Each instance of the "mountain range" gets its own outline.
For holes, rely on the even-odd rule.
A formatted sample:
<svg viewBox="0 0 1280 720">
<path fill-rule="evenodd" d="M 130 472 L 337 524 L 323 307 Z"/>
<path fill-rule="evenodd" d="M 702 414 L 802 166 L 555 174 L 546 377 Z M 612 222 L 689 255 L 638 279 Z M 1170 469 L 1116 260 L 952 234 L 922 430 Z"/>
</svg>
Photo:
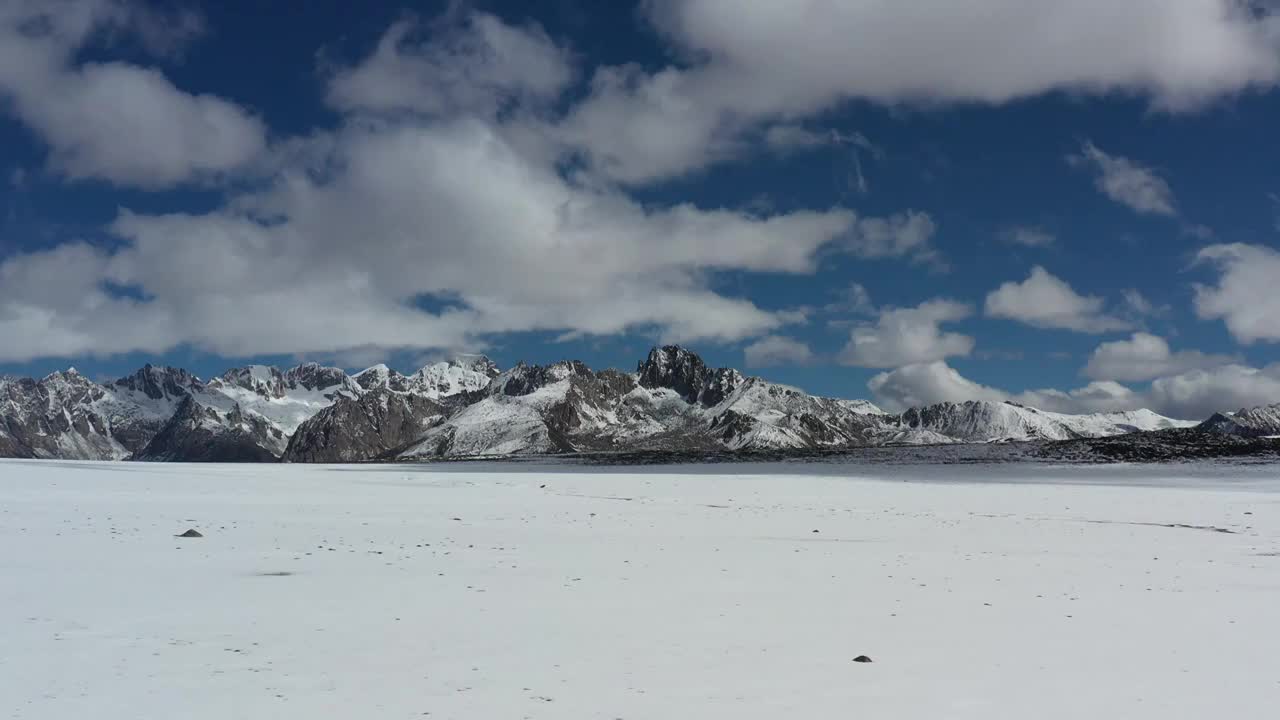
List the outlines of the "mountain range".
<svg viewBox="0 0 1280 720">
<path fill-rule="evenodd" d="M 309 362 L 287 370 L 258 365 L 234 369 L 206 382 L 181 369 L 149 366 L 109 384 L 94 382 L 72 369 L 39 379 L 0 378 L 0 457 L 162 461 L 347 462 L 636 451 L 696 451 L 747 452 L 855 448 L 868 446 L 1075 440 L 1181 428 L 1252 438 L 1280 435 L 1280 405 L 1215 415 L 1204 422 L 1174 420 L 1146 410 L 1082 415 L 1053 413 L 1006 402 L 943 403 L 891 415 L 867 401 L 818 397 L 729 368 L 709 368 L 698 355 L 677 345 L 654 348 L 632 373 L 609 369 L 596 372 L 577 360 L 542 366 L 519 364 L 504 371 L 484 356 L 464 356 L 404 375 L 382 364 L 354 374 Z"/>
</svg>

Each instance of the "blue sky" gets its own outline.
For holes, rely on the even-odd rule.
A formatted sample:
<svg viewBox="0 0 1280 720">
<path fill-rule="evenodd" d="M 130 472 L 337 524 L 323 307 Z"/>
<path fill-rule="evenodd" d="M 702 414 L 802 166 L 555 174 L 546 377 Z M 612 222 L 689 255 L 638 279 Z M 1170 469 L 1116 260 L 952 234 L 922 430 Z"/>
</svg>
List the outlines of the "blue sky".
<svg viewBox="0 0 1280 720">
<path fill-rule="evenodd" d="M 36 0 L 0 8 L 0 374 L 40 375 L 71 365 L 96 378 L 125 374 L 145 362 L 179 365 L 206 376 L 249 361 L 288 364 L 307 358 L 357 368 L 383 360 L 404 370 L 459 351 L 484 351 L 501 364 L 579 358 L 594 366 L 630 367 L 656 342 L 681 341 L 709 359 L 827 395 L 871 398 L 891 407 L 944 400 L 1010 399 L 1071 412 L 1147 407 L 1179 416 L 1280 400 L 1279 191 L 1275 118 L 1280 116 L 1280 24 L 1274 4 L 1233 0 L 1135 1 L 925 3 L 912 13 L 885 3 L 802 0 L 747 7 L 722 0 L 628 3 L 526 2 L 310 3 L 304 16 L 282 4 L 193 2 L 180 8 L 131 0 Z"/>
</svg>

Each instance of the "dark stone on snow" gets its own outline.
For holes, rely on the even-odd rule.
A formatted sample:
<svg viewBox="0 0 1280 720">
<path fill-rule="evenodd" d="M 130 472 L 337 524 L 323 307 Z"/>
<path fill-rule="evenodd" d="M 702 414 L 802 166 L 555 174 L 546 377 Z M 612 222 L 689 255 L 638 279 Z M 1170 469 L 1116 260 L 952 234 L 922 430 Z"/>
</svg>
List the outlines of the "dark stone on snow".
<svg viewBox="0 0 1280 720">
<path fill-rule="evenodd" d="M 190 529 L 175 537 L 182 538 L 200 538 L 204 536 L 201 533 L 194 529 Z"/>
</svg>

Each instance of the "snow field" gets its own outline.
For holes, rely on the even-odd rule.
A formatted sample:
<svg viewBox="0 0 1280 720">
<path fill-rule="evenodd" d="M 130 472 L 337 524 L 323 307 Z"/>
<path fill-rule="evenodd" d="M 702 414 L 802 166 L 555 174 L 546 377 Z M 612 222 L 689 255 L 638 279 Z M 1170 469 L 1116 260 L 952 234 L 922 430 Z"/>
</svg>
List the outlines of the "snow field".
<svg viewBox="0 0 1280 720">
<path fill-rule="evenodd" d="M 1088 485 L 1009 481 L 1041 468 L 1000 468 L 1000 483 L 946 483 L 950 470 L 856 469 L 873 477 L 475 468 L 466 466 L 212 466 L 2 461 L 0 482 L 0 718 L 848 718 L 1270 718 L 1280 703 L 1280 481 L 1232 482 L 1230 473 L 1139 486 L 1106 484 L 1092 469 Z M 206 537 L 176 539 L 190 527 Z"/>
</svg>

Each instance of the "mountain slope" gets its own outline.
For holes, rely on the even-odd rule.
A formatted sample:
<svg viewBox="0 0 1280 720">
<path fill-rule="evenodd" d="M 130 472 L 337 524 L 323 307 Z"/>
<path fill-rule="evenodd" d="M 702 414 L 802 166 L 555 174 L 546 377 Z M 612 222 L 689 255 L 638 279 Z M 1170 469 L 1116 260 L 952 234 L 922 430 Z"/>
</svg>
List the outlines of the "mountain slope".
<svg viewBox="0 0 1280 720">
<path fill-rule="evenodd" d="M 1243 409 L 1233 413 L 1217 413 L 1197 427 L 1202 430 L 1243 437 L 1263 437 L 1280 435 L 1280 404 Z"/>
<path fill-rule="evenodd" d="M 303 423 L 292 436 L 282 459 L 287 462 L 356 462 L 376 459 L 419 439 L 431 423 L 442 418 L 447 411 L 432 398 L 400 392 L 382 386 L 374 388 L 355 398 L 344 396 Z"/>
<path fill-rule="evenodd" d="M 1048 412 L 1008 402 L 969 401 L 962 403 L 943 403 L 921 408 L 909 409 L 898 418 L 898 425 L 903 429 L 930 439 L 941 437 L 960 442 L 1055 440 L 1102 437 L 1133 432 L 1188 427 L 1196 423 L 1170 419 L 1147 410 L 1081 415 L 1071 415 Z"/>
<path fill-rule="evenodd" d="M 284 439 L 282 431 L 260 415 L 244 413 L 237 405 L 225 414 L 202 404 L 190 395 L 180 405 L 175 413 L 152 439 L 133 459 L 145 461 L 222 462 L 274 462 L 278 459 L 272 448 L 278 446 Z"/>
<path fill-rule="evenodd" d="M 709 368 L 697 354 L 677 346 L 653 348 L 633 372 L 595 371 L 577 360 L 538 366 L 521 363 L 503 372 L 484 356 L 468 356 L 430 365 L 406 376 L 381 364 L 350 376 L 341 369 L 307 363 L 285 370 L 259 365 L 236 368 L 206 382 L 178 369 L 147 366 L 130 376 L 107 384 L 94 383 L 72 370 L 38 380 L 0 379 L 0 455 L 41 458 L 184 460 L 284 460 L 294 462 L 327 462 L 596 452 L 755 451 L 819 450 L 876 446 L 1098 438 L 1139 431 L 1176 429 L 1195 425 L 1144 411 L 1069 416 L 1003 402 L 944 403 L 891 415 L 865 401 L 822 398 L 728 368 Z M 1200 429 L 1239 434 L 1280 434 L 1279 406 L 1216 416 Z"/>
</svg>

